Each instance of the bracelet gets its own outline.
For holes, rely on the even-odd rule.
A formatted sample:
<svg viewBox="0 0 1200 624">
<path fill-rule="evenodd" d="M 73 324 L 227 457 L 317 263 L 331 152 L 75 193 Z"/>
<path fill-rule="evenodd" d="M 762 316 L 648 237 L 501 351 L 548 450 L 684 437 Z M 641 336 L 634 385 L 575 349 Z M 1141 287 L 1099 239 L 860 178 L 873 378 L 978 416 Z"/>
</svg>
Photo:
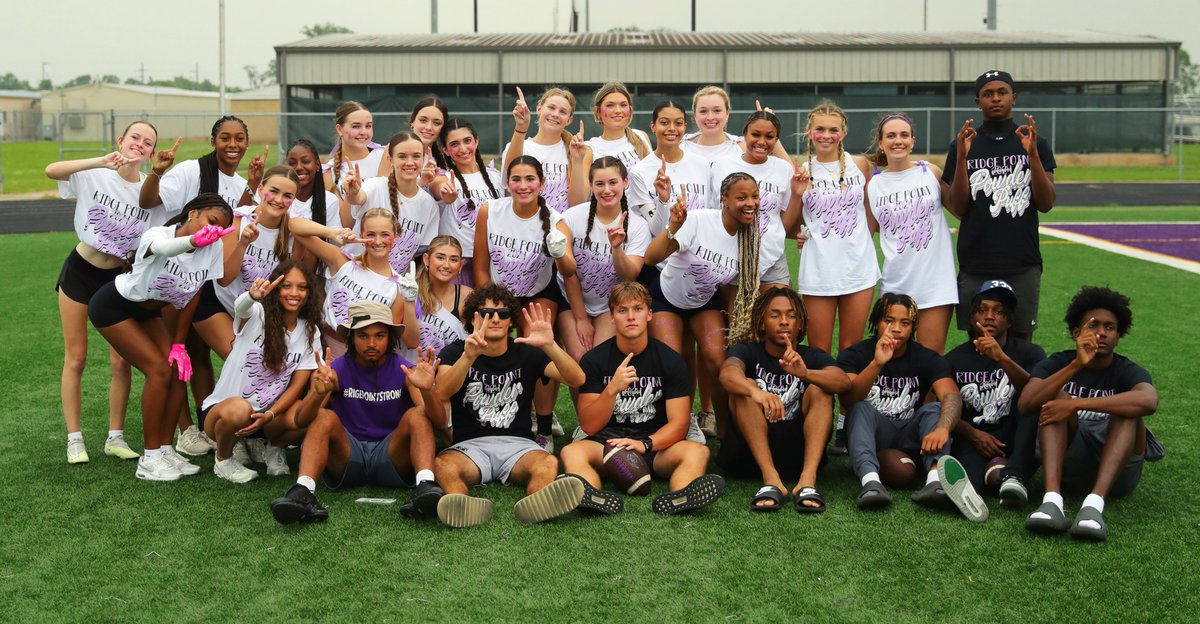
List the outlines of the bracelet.
<svg viewBox="0 0 1200 624">
<path fill-rule="evenodd" d="M 271 420 L 273 420 L 276 416 L 276 415 L 273 410 L 268 409 L 263 413 L 270 415 Z"/>
<path fill-rule="evenodd" d="M 153 175 L 161 179 L 162 175 L 162 173 L 160 173 L 151 169 L 148 175 Z"/>
<path fill-rule="evenodd" d="M 667 234 L 668 240 L 675 240 L 676 231 L 672 231 L 668 224 L 664 229 Z"/>
<path fill-rule="evenodd" d="M 528 128 L 524 129 L 526 130 L 521 130 L 514 128 L 514 133 L 517 134 L 527 134 L 528 130 Z"/>
</svg>

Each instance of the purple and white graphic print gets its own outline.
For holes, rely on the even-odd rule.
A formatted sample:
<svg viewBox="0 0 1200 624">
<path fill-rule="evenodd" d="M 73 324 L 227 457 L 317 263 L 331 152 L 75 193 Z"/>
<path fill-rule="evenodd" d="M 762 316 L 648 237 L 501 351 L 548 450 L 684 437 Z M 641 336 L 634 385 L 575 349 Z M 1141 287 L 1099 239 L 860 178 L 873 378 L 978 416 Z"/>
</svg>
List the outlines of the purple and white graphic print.
<svg viewBox="0 0 1200 624">
<path fill-rule="evenodd" d="M 813 218 L 814 223 L 809 224 L 812 235 L 827 238 L 834 236 L 841 238 L 849 238 L 858 226 L 859 207 L 863 201 L 863 188 L 858 186 L 837 187 L 836 182 L 823 189 L 819 181 L 814 181 L 812 187 L 805 192 L 804 203 Z"/>
<path fill-rule="evenodd" d="M 919 197 L 900 197 L 893 203 L 890 196 L 884 200 L 887 202 L 873 208 L 880 228 L 894 239 L 897 253 L 901 253 L 907 248 L 917 252 L 928 247 L 933 237 L 933 210 L 941 210 L 940 206 L 932 195 L 925 194 Z M 927 191 L 924 187 L 909 192 Z"/>
<path fill-rule="evenodd" d="M 276 373 L 266 367 L 263 360 L 263 351 L 259 348 L 252 348 L 247 352 L 242 369 L 243 376 L 245 381 L 240 390 L 242 398 L 257 406 L 270 406 L 283 392 L 290 381 L 291 375 L 296 365 L 288 357 L 281 371 Z"/>
<path fill-rule="evenodd" d="M 147 228 L 147 223 L 131 215 L 114 213 L 106 205 L 94 204 L 88 209 L 85 229 L 93 232 L 95 236 L 92 246 L 99 251 L 121 258 L 137 247 L 140 238 Z"/>
</svg>

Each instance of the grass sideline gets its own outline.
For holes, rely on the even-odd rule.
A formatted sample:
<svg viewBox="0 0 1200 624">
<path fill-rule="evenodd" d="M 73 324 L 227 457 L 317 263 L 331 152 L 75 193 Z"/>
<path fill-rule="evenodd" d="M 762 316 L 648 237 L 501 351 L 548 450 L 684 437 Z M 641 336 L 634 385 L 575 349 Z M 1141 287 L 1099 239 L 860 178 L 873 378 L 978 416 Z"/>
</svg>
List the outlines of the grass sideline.
<svg viewBox="0 0 1200 624">
<path fill-rule="evenodd" d="M 523 526 L 507 512 L 520 494 L 513 488 L 487 486 L 481 494 L 497 501 L 497 517 L 487 526 L 458 531 L 398 520 L 394 508 L 354 504 L 357 496 L 405 496 L 382 488 L 317 493 L 333 514 L 329 522 L 300 529 L 278 527 L 266 507 L 291 481 L 267 477 L 240 487 L 213 478 L 211 456 L 200 461 L 206 473 L 172 485 L 137 482 L 132 463 L 103 458 L 100 447 L 106 426 L 107 359 L 104 341 L 93 331 L 84 385 L 84 423 L 92 464 L 68 467 L 57 391 L 62 354 L 51 284 L 74 240 L 71 233 L 0 235 L 0 302 L 10 320 L 0 328 L 0 377 L 8 383 L 0 401 L 1 508 L 0 591 L 4 621 L 244 621 L 619 620 L 639 609 L 663 621 L 701 621 L 810 619 L 855 622 L 1070 620 L 1115 621 L 1189 621 L 1200 606 L 1200 583 L 1192 572 L 1200 546 L 1200 502 L 1194 492 L 1194 457 L 1200 449 L 1189 420 L 1200 408 L 1195 349 L 1178 311 L 1193 309 L 1200 276 L 1068 243 L 1046 244 L 1039 341 L 1050 352 L 1070 346 L 1061 318 L 1067 301 L 1081 284 L 1108 284 L 1133 298 L 1135 325 L 1119 349 L 1151 371 L 1163 400 L 1151 423 L 1169 451 L 1165 461 L 1149 465 L 1136 493 L 1106 509 L 1111 541 L 1098 545 L 1030 535 L 1020 525 L 1026 513 L 993 507 L 992 519 L 978 526 L 951 514 L 917 509 L 897 490 L 897 504 L 881 514 L 858 513 L 851 502 L 858 488 L 845 458 L 831 458 L 818 482 L 831 507 L 821 516 L 802 517 L 788 510 L 768 515 L 751 514 L 745 506 L 758 484 L 732 480 L 724 500 L 696 515 L 666 518 L 650 513 L 648 499 L 627 498 L 627 512 L 614 518 L 567 518 L 547 525 Z M 130 440 L 141 440 L 135 399 L 126 427 Z M 1080 221 L 1095 209 L 1062 211 Z M 559 401 L 568 428 L 574 414 Z M 949 345 L 959 344 L 964 335 L 952 330 Z"/>
<path fill-rule="evenodd" d="M 44 166 L 59 159 L 58 142 L 41 141 L 37 142 L 0 142 L 0 162 L 3 168 L 4 194 L 25 193 L 43 191 L 51 195 L 56 191 L 55 183 L 44 175 Z M 1176 166 L 1133 166 L 1123 167 L 1105 166 L 1073 167 L 1063 166 L 1054 171 L 1057 181 L 1086 181 L 1103 182 L 1126 181 L 1176 181 L 1178 172 Z M 1200 181 L 1200 144 L 1186 144 L 1184 148 L 1184 181 Z M 176 162 L 197 158 L 211 150 L 207 142 L 196 140 L 184 140 L 177 155 Z M 74 148 L 95 148 L 94 153 L 76 152 L 67 154 L 68 159 L 101 155 L 98 142 L 68 142 L 68 146 Z M 238 171 L 244 176 L 250 158 L 261 151 L 262 146 L 252 141 Z M 165 137 L 158 144 L 163 149 L 170 147 L 172 141 Z M 272 152 L 279 151 L 272 144 Z"/>
</svg>

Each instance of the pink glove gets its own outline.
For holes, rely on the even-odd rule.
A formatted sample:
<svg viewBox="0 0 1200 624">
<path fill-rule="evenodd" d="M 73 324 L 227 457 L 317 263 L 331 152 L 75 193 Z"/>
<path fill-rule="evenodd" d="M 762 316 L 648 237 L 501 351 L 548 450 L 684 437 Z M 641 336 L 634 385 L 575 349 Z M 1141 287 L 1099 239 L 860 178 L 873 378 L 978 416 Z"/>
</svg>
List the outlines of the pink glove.
<svg viewBox="0 0 1200 624">
<path fill-rule="evenodd" d="M 191 240 L 193 245 L 198 248 L 207 246 L 219 240 L 225 235 L 233 231 L 233 226 L 226 228 L 216 225 L 210 224 L 203 227 L 198 231 L 192 235 Z"/>
<path fill-rule="evenodd" d="M 185 381 L 189 381 L 192 374 L 192 366 L 185 345 L 180 343 L 175 343 L 172 346 L 167 359 L 169 365 L 176 365 L 178 368 L 179 379 Z M 217 226 L 205 226 L 207 227 L 215 227 Z"/>
</svg>

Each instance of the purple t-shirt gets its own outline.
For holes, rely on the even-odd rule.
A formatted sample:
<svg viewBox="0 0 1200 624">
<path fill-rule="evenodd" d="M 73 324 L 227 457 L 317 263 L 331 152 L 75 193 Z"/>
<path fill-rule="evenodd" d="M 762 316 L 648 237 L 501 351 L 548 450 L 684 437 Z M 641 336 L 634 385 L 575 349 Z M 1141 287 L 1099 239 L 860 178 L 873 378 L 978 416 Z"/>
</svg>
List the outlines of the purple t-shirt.
<svg viewBox="0 0 1200 624">
<path fill-rule="evenodd" d="M 334 360 L 331 365 L 338 377 L 339 389 L 331 394 L 328 408 L 336 413 L 346 431 L 356 439 L 362 441 L 379 441 L 388 436 L 398 425 L 402 416 L 413 404 L 406 385 L 406 376 L 400 365 L 413 366 L 407 360 L 396 354 L 389 354 L 379 366 L 370 368 L 361 366 L 348 354 Z"/>
</svg>

